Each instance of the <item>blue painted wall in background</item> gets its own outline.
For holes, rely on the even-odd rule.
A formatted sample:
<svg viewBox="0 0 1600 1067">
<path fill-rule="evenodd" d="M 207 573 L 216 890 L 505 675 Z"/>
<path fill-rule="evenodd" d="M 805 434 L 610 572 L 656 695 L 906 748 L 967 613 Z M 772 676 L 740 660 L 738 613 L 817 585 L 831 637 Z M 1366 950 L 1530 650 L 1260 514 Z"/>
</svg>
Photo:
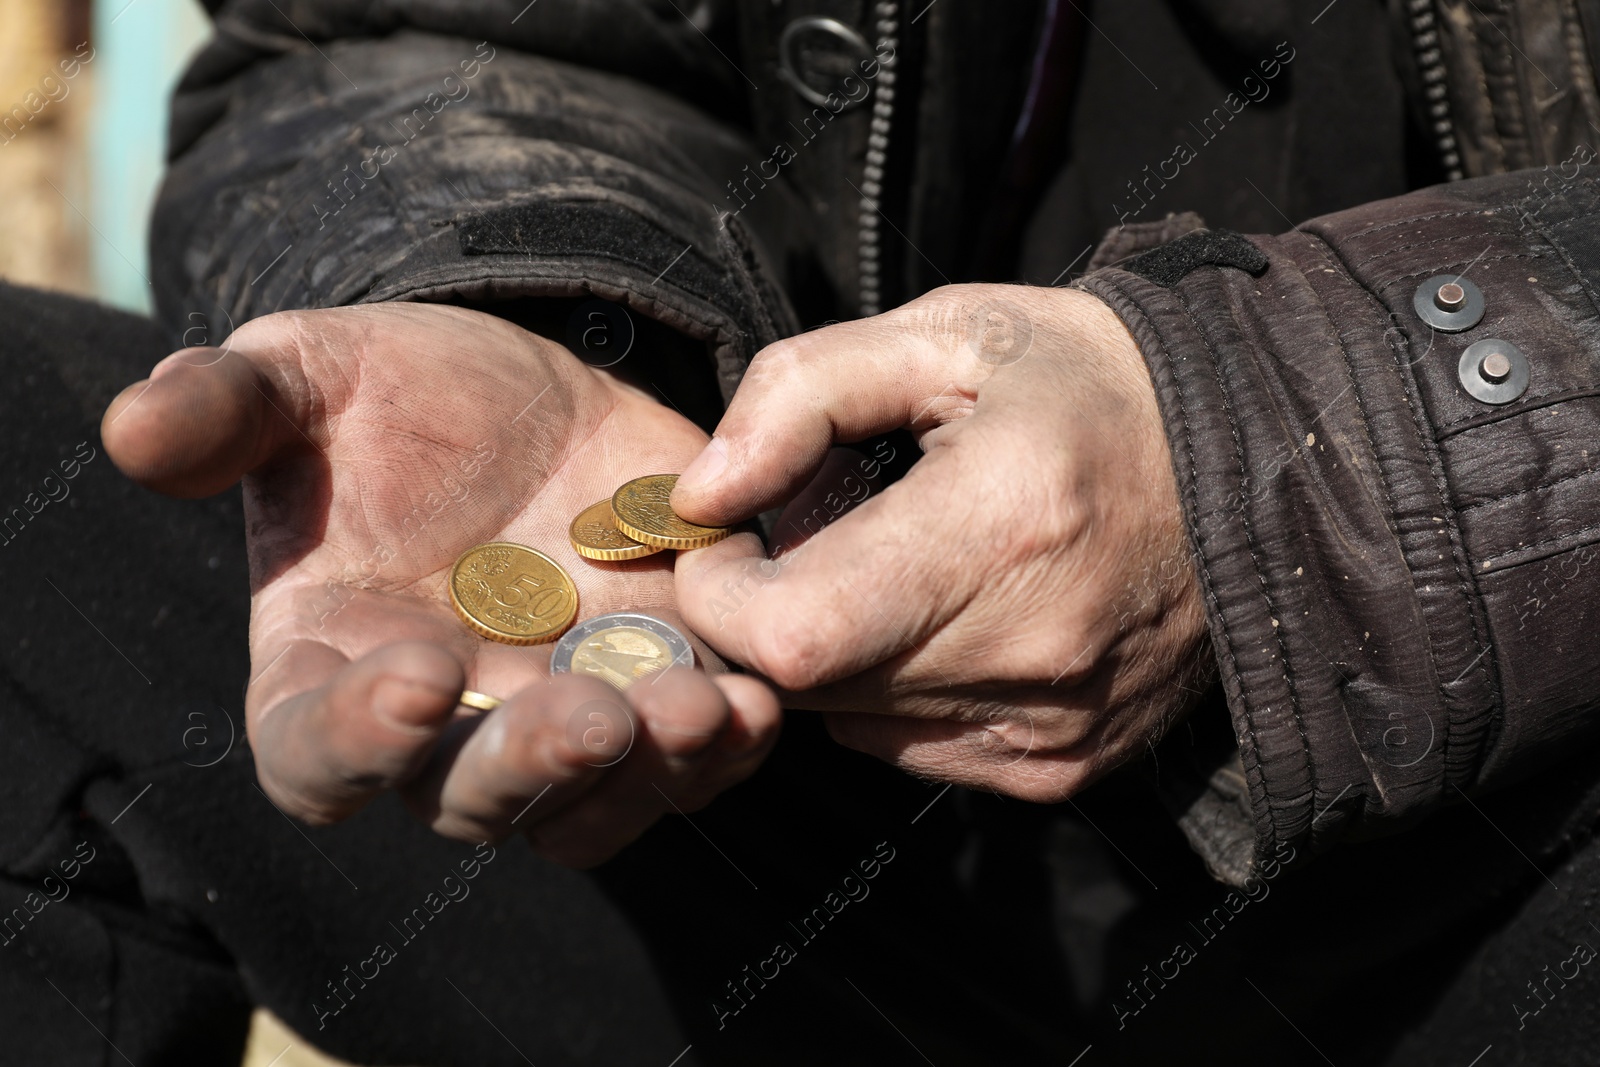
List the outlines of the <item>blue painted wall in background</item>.
<svg viewBox="0 0 1600 1067">
<path fill-rule="evenodd" d="M 210 29 L 197 0 L 96 0 L 93 21 L 97 80 L 94 112 L 90 126 L 89 170 L 91 189 L 91 217 L 100 237 L 91 239 L 90 256 L 96 290 L 101 300 L 132 310 L 147 312 L 151 309 L 147 241 L 149 215 L 164 163 L 168 97 L 190 58 Z"/>
</svg>

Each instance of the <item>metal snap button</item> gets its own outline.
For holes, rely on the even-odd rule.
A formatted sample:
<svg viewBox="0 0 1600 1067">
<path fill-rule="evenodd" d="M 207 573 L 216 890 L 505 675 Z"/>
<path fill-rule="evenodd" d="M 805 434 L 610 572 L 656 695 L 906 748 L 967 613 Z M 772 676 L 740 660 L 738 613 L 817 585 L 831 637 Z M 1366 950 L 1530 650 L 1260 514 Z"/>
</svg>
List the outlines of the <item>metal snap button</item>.
<svg viewBox="0 0 1600 1067">
<path fill-rule="evenodd" d="M 1473 282 L 1459 275 L 1437 275 L 1422 283 L 1415 292 L 1413 301 L 1415 312 L 1424 323 L 1443 332 L 1461 332 L 1478 324 L 1484 316 L 1485 304 L 1483 294 Z"/>
<path fill-rule="evenodd" d="M 858 106 L 869 96 L 871 83 L 863 76 L 862 65 L 875 57 L 871 47 L 858 32 L 836 19 L 814 16 L 794 20 L 785 27 L 779 39 L 780 77 L 807 102 L 820 107 L 827 106 L 842 111 Z"/>
<path fill-rule="evenodd" d="M 1463 388 L 1474 398 L 1486 403 L 1499 405 L 1509 403 L 1521 397 L 1527 389 L 1530 378 L 1530 364 L 1524 354 L 1514 345 L 1504 339 L 1490 338 L 1476 342 L 1465 349 L 1458 362 L 1458 378 Z"/>
</svg>

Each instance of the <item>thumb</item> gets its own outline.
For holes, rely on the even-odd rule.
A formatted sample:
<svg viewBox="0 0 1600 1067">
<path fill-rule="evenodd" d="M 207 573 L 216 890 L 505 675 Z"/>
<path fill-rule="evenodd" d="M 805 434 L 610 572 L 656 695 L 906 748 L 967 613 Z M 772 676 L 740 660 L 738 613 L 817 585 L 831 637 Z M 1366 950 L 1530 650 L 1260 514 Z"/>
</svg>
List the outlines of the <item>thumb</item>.
<svg viewBox="0 0 1600 1067">
<path fill-rule="evenodd" d="M 674 511 L 691 522 L 716 526 L 737 522 L 790 499 L 815 476 L 833 444 L 850 443 L 921 420 L 931 398 L 953 390 L 966 375 L 939 330 L 928 330 L 917 310 L 901 309 L 870 319 L 835 325 L 780 341 L 762 350 L 753 360 L 710 443 L 679 477 L 671 501 Z"/>
<path fill-rule="evenodd" d="M 106 451 L 119 470 L 145 487 L 172 496 L 188 498 L 211 496 L 229 487 L 287 443 L 305 440 L 306 405 L 286 394 L 306 395 L 304 389 L 285 390 L 249 358 L 231 349 L 197 348 L 173 353 L 154 368 L 149 379 L 129 386 L 111 402 L 102 420 L 101 432 Z"/>
</svg>

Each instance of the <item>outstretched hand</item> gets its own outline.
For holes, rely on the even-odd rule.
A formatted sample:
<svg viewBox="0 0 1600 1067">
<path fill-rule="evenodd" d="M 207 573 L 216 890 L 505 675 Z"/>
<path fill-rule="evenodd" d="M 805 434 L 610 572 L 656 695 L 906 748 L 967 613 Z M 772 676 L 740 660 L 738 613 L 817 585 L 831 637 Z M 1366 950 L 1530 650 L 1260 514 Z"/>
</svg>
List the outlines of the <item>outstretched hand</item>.
<svg viewBox="0 0 1600 1067">
<path fill-rule="evenodd" d="M 1188 708 L 1210 663 L 1204 616 L 1161 419 L 1140 352 L 1116 315 L 1097 298 L 1074 290 L 970 285 L 945 288 L 875 318 L 824 328 L 771 345 L 757 356 L 712 441 L 678 481 L 672 505 L 689 521 L 724 526 L 784 503 L 772 560 L 752 534 L 678 557 L 679 605 L 690 625 L 718 651 L 790 690 L 784 705 L 823 710 L 835 739 L 920 774 L 1043 802 L 1063 799 L 1150 744 Z M 851 489 L 852 472 L 835 446 L 903 427 L 917 435 L 924 454 L 901 481 L 872 498 Z"/>
<path fill-rule="evenodd" d="M 453 613 L 444 584 L 455 558 L 472 545 L 501 539 L 530 545 L 562 563 L 579 587 L 580 617 L 638 609 L 678 622 L 668 557 L 596 564 L 578 557 L 566 539 L 570 518 L 633 476 L 680 469 L 707 440 L 694 425 L 649 397 L 585 365 L 561 347 L 487 314 L 437 305 L 394 304 L 274 315 L 241 326 L 223 347 L 180 350 L 113 401 L 102 423 L 107 452 L 122 471 L 153 490 L 184 497 L 212 495 L 243 479 L 252 592 L 251 656 L 245 716 L 262 786 L 277 805 L 311 823 L 342 819 L 388 788 L 399 788 L 413 809 L 443 834 L 479 841 L 522 830 L 546 856 L 580 867 L 603 860 L 673 807 L 690 811 L 751 772 L 774 742 L 780 715 L 771 691 L 751 678 L 673 669 L 620 695 L 597 681 L 567 675 L 548 680 L 549 646 L 513 647 L 477 638 Z M 486 716 L 457 707 L 463 687 L 509 698 Z M 700 661 L 715 671 L 723 665 L 700 644 Z"/>
</svg>

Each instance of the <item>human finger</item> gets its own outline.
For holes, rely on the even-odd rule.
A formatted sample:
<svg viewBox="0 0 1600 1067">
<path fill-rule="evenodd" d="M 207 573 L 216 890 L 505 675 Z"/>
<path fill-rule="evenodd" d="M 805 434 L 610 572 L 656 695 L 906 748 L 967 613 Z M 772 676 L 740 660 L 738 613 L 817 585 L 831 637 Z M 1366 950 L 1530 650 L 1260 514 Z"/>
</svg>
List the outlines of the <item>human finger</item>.
<svg viewBox="0 0 1600 1067">
<path fill-rule="evenodd" d="M 634 840 L 671 808 L 681 781 L 697 772 L 731 719 L 731 708 L 724 694 L 700 671 L 676 668 L 635 684 L 626 694 L 639 728 L 634 749 L 579 801 L 523 829 L 523 833 L 542 856 L 562 865 L 581 869 L 600 863 Z"/>
<path fill-rule="evenodd" d="M 731 786 L 749 777 L 773 750 L 781 733 L 782 711 L 778 695 L 768 686 L 756 678 L 741 674 L 709 675 L 713 684 L 722 690 L 731 710 L 730 721 L 720 735 L 711 757 L 703 763 L 697 775 L 673 798 L 683 812 L 697 811 Z"/>
<path fill-rule="evenodd" d="M 221 492 L 286 446 L 323 448 L 321 418 L 342 408 L 354 381 L 341 372 L 341 356 L 357 348 L 358 340 L 349 331 L 362 325 L 360 319 L 331 312 L 285 312 L 252 321 L 233 333 L 223 348 L 189 348 L 170 355 L 152 370 L 150 378 L 127 388 L 113 400 L 102 420 L 102 436 L 113 462 L 130 477 L 149 488 L 174 496 L 197 497 Z"/>
<path fill-rule="evenodd" d="M 637 838 L 667 812 L 693 810 L 753 769 L 775 740 L 779 714 L 775 696 L 753 679 L 722 686 L 699 670 L 671 669 L 631 688 L 627 693 L 641 732 L 635 750 L 582 800 L 523 831 L 541 855 L 564 865 L 583 869 L 603 861 Z"/>
<path fill-rule="evenodd" d="M 328 646 L 302 640 L 290 646 L 265 672 L 247 695 L 247 718 L 261 786 L 278 807 L 304 821 L 319 825 L 349 817 L 380 792 L 408 779 L 420 768 L 453 715 L 465 680 L 461 664 L 439 645 L 411 640 L 381 647 L 352 662 Z M 285 687 L 302 685 L 312 679 L 313 687 L 286 697 L 279 695 Z"/>
<path fill-rule="evenodd" d="M 597 680 L 564 674 L 522 689 L 482 718 L 462 722 L 457 743 L 439 746 L 424 773 L 402 791 L 412 811 L 443 835 L 471 841 L 496 840 L 533 825 L 581 799 L 608 771 L 632 751 L 638 734 L 634 713 L 620 694 Z"/>
<path fill-rule="evenodd" d="M 152 371 L 151 378 L 129 386 L 111 402 L 102 420 L 102 435 L 109 457 L 123 473 L 148 488 L 176 497 L 203 497 L 222 491 L 264 460 L 293 428 L 273 409 L 273 385 L 250 360 L 242 358 L 217 358 L 215 349 L 191 349 L 172 354 Z"/>
<path fill-rule="evenodd" d="M 971 395 L 964 384 L 969 373 L 942 331 L 924 329 L 920 315 L 908 311 L 832 326 L 771 344 L 755 357 L 709 444 L 681 474 L 672 498 L 672 508 L 689 521 L 715 526 L 734 523 L 788 500 L 816 474 L 832 444 L 854 442 L 884 431 L 944 417 L 949 407 L 970 406 Z M 949 403 L 934 403 L 943 393 Z"/>
<path fill-rule="evenodd" d="M 970 511 L 970 500 L 957 509 L 950 496 L 961 491 L 960 460 L 935 454 L 919 461 L 906 478 L 775 559 L 767 559 L 757 539 L 743 534 L 701 550 L 680 554 L 674 571 L 679 607 L 689 625 L 719 653 L 760 673 L 785 690 L 804 690 L 851 675 L 917 649 L 966 603 L 974 576 L 961 562 L 978 557 L 961 545 L 982 535 L 950 525 L 949 516 Z"/>
</svg>

